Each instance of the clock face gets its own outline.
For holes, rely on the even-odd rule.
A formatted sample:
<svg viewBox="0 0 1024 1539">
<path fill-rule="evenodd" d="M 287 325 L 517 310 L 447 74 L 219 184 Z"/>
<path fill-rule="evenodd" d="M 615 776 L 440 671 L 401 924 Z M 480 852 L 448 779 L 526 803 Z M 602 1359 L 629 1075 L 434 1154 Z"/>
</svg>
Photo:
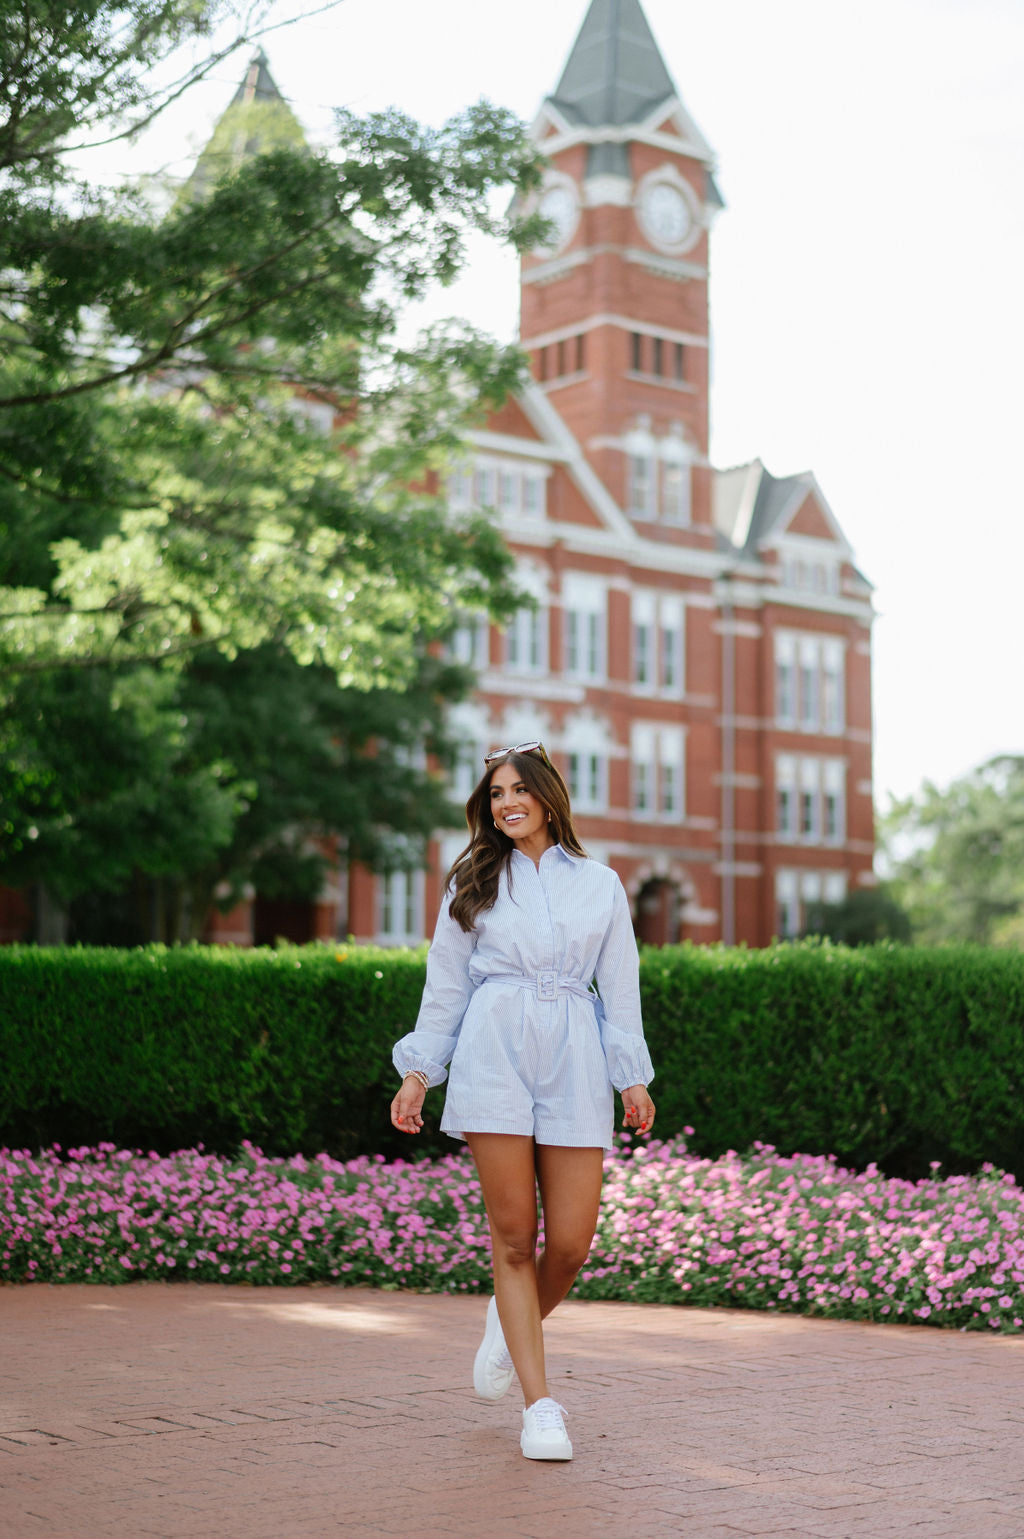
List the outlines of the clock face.
<svg viewBox="0 0 1024 1539">
<path fill-rule="evenodd" d="M 558 252 L 566 245 L 575 228 L 578 211 L 576 196 L 569 185 L 559 183 L 550 187 L 542 194 L 538 208 L 540 213 L 553 227 L 553 237 L 536 249 L 544 252 Z"/>
<path fill-rule="evenodd" d="M 690 207 L 684 195 L 678 187 L 668 182 L 653 182 L 643 193 L 640 212 L 645 231 L 655 244 L 668 248 L 677 248 L 684 244 L 693 230 L 694 220 Z"/>
</svg>

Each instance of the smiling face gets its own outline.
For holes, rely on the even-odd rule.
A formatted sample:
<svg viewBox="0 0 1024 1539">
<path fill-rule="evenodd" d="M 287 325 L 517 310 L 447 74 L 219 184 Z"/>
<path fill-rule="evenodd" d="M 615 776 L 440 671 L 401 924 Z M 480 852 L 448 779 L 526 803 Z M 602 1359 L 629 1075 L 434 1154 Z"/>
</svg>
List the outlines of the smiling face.
<svg viewBox="0 0 1024 1539">
<path fill-rule="evenodd" d="M 546 808 L 529 790 L 513 763 L 506 763 L 496 768 L 490 779 L 490 806 L 491 814 L 499 829 L 518 843 L 545 834 L 547 830 L 548 816 Z"/>
</svg>

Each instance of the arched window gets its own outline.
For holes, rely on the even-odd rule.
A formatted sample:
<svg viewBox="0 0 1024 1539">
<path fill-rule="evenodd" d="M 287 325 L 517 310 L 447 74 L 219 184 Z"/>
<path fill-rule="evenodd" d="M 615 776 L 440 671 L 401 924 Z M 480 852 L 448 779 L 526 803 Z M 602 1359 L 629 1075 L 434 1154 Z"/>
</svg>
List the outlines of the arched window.
<svg viewBox="0 0 1024 1539">
<path fill-rule="evenodd" d="M 692 487 L 692 452 L 678 426 L 660 443 L 661 473 L 661 516 L 665 522 L 680 525 L 688 525 L 691 521 Z"/>
<path fill-rule="evenodd" d="M 627 505 L 629 514 L 635 518 L 651 521 L 657 518 L 657 454 L 655 441 L 650 430 L 649 418 L 640 418 L 635 428 L 626 436 L 625 445 L 627 457 Z"/>
</svg>

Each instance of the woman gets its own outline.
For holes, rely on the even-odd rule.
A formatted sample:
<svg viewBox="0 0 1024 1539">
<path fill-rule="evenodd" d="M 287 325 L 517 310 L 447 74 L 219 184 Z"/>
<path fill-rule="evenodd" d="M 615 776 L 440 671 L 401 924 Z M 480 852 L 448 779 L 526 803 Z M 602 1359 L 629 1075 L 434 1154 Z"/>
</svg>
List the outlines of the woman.
<svg viewBox="0 0 1024 1539">
<path fill-rule="evenodd" d="M 625 891 L 613 870 L 587 858 L 573 827 L 568 790 L 538 741 L 486 754 L 484 775 L 466 805 L 471 842 L 452 867 L 428 960 L 426 985 L 415 1029 L 396 1045 L 393 1062 L 404 1080 L 390 1110 L 394 1127 L 411 1135 L 420 1132 L 425 1093 L 451 1073 L 441 1128 L 469 1144 L 481 1183 L 491 1230 L 495 1293 L 474 1367 L 474 1388 L 482 1398 L 498 1400 L 517 1373 L 525 1401 L 520 1447 L 527 1458 L 565 1460 L 573 1456 L 561 1406 L 548 1394 L 541 1322 L 569 1291 L 589 1251 L 597 1223 L 604 1150 L 613 1144 L 613 1087 L 622 1094 L 625 1127 L 645 1133 L 653 1124 L 654 1108 L 645 1088 L 654 1075 L 641 1027 L 637 953 Z M 537 1188 L 544 1214 L 545 1247 L 537 1257 Z"/>
</svg>

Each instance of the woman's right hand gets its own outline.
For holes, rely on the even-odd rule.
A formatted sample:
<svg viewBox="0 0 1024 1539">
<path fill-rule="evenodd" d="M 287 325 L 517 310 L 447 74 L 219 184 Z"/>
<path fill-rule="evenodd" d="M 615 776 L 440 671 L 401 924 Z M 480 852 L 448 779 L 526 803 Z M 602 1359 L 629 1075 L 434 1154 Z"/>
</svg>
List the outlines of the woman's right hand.
<svg viewBox="0 0 1024 1539">
<path fill-rule="evenodd" d="M 409 1134 L 418 1134 L 423 1126 L 422 1111 L 426 1090 L 421 1080 L 415 1075 L 407 1075 L 391 1104 L 391 1118 L 393 1126 L 400 1131 Z"/>
</svg>

